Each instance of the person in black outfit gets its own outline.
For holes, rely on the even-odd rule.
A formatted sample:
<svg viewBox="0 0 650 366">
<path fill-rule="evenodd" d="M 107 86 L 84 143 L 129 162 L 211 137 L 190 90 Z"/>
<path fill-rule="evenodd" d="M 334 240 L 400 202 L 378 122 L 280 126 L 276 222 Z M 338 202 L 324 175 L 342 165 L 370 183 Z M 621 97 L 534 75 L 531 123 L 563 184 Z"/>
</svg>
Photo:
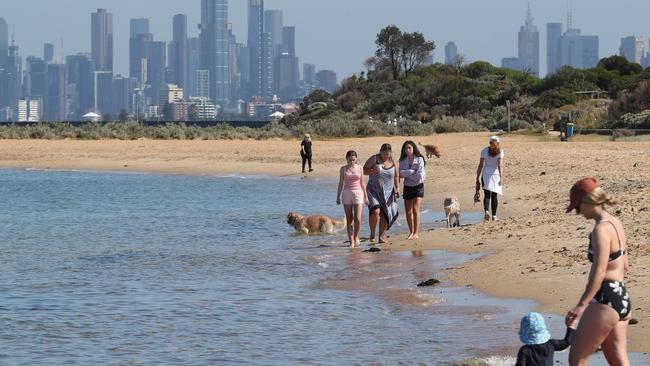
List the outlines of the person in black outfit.
<svg viewBox="0 0 650 366">
<path fill-rule="evenodd" d="M 554 352 L 564 350 L 570 346 L 574 335 L 577 321 L 572 323 L 568 327 L 564 339 L 550 339 L 550 334 L 546 326 L 543 316 L 535 312 L 531 312 L 522 318 L 519 334 L 521 342 L 525 344 L 519 350 L 515 366 L 553 366 L 554 360 L 553 361 Z"/>
<path fill-rule="evenodd" d="M 312 165 L 312 142 L 309 134 L 305 134 L 303 139 L 301 143 L 301 149 L 300 153 L 302 158 L 302 173 L 305 173 L 305 166 L 308 162 L 309 172 L 313 172 Z"/>
</svg>

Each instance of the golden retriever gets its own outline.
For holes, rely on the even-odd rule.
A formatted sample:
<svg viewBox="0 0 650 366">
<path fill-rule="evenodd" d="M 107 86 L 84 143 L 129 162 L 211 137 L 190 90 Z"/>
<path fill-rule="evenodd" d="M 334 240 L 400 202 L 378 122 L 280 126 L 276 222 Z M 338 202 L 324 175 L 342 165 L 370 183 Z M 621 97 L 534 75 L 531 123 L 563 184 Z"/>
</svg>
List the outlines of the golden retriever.
<svg viewBox="0 0 650 366">
<path fill-rule="evenodd" d="M 433 145 L 423 145 L 420 141 L 419 145 L 422 146 L 425 150 L 427 159 L 428 158 L 432 158 L 430 157 L 435 156 L 438 158 L 442 157 L 441 156 L 441 152 L 439 148 L 437 146 Z"/>
<path fill-rule="evenodd" d="M 456 197 L 452 196 L 452 197 L 445 198 L 444 203 L 444 211 L 445 213 L 447 226 L 448 228 L 456 226 L 456 227 L 460 227 L 460 214 L 461 212 L 459 203 Z M 455 217 L 455 223 L 452 224 L 451 219 L 453 217 Z"/>
<path fill-rule="evenodd" d="M 303 216 L 294 212 L 289 212 L 287 216 L 287 223 L 292 226 L 297 232 L 307 234 L 322 233 L 331 234 L 336 230 L 342 229 L 345 225 L 344 221 L 340 221 L 334 220 L 324 215 L 319 215 Z"/>
</svg>

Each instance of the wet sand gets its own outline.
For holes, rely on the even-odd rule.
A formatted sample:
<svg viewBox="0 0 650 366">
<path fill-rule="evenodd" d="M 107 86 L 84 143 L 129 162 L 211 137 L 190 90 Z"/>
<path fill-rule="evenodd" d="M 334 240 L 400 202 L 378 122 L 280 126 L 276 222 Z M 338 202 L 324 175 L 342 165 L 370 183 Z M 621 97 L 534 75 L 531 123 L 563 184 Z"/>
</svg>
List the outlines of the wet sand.
<svg viewBox="0 0 650 366">
<path fill-rule="evenodd" d="M 499 221 L 465 226 L 453 229 L 437 229 L 424 232 L 418 241 L 406 241 L 403 234 L 392 235 L 390 247 L 395 250 L 444 249 L 464 253 L 484 252 L 490 255 L 449 269 L 448 277 L 460 286 L 470 286 L 494 296 L 533 299 L 541 304 L 541 311 L 563 314 L 575 304 L 585 284 L 589 266 L 586 256 L 588 234 L 594 224 L 574 214 L 565 214 L 569 188 L 574 181 L 585 176 L 596 176 L 606 190 L 622 200 L 613 210 L 624 223 L 628 237 L 631 271 L 626 282 L 632 295 L 633 315 L 641 323 L 630 327 L 631 351 L 650 351 L 648 313 L 650 309 L 650 290 L 646 285 L 650 276 L 650 247 L 647 242 L 650 211 L 650 142 L 611 142 L 602 137 L 581 137 L 567 144 L 551 138 L 509 135 L 502 137 L 506 165 L 504 196 L 500 197 Z M 0 144 L 0 167 L 156 172 L 178 174 L 266 174 L 276 176 L 300 176 L 299 140 L 171 141 L 138 140 L 134 141 L 87 141 L 3 140 Z M 347 150 L 356 149 L 362 163 L 385 142 L 391 143 L 396 153 L 406 139 L 440 146 L 443 153 L 442 159 L 428 159 L 425 203 L 423 207 L 441 211 L 444 197 L 454 195 L 459 198 L 463 212 L 482 211 L 481 204 L 473 205 L 474 180 L 480 150 L 487 144 L 487 133 L 468 133 L 406 138 L 402 137 L 326 140 L 314 140 L 314 172 L 306 176 L 317 178 L 336 178 Z"/>
</svg>

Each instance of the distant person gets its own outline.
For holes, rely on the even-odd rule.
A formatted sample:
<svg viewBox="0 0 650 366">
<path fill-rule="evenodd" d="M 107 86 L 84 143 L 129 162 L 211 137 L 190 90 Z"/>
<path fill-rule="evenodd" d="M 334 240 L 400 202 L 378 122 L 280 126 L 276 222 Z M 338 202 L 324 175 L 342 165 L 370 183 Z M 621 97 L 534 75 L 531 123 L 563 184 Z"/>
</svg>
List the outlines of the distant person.
<svg viewBox="0 0 650 366">
<path fill-rule="evenodd" d="M 309 172 L 313 172 L 312 165 L 312 143 L 311 139 L 310 134 L 305 134 L 303 139 L 301 143 L 301 149 L 300 153 L 302 160 L 302 173 L 305 173 L 306 162 L 307 164 L 308 162 Z"/>
<path fill-rule="evenodd" d="M 486 221 L 497 220 L 498 195 L 502 195 L 502 190 L 504 182 L 503 171 L 503 166 L 504 152 L 500 146 L 500 139 L 496 136 L 489 137 L 489 146 L 485 148 L 481 151 L 480 161 L 477 169 L 476 178 L 476 189 L 478 192 L 482 185 L 484 196 L 483 202 L 484 206 L 484 218 Z"/>
<path fill-rule="evenodd" d="M 394 161 L 392 157 L 392 148 L 390 144 L 382 144 L 379 154 L 372 155 L 364 165 L 364 174 L 369 176 L 367 187 L 369 215 L 370 235 L 370 241 L 375 243 L 377 222 L 379 221 L 380 225 L 378 239 L 379 243 L 386 243 L 385 231 L 389 229 L 396 220 L 398 216 L 398 205 L 395 199 L 399 197 L 399 163 Z"/>
<path fill-rule="evenodd" d="M 349 242 L 352 248 L 360 244 L 360 238 L 361 218 L 363 209 L 362 204 L 368 204 L 368 198 L 364 181 L 363 167 L 357 163 L 357 153 L 351 150 L 346 153 L 346 158 L 347 164 L 340 168 L 339 182 L 336 203 L 339 204 L 343 203 L 346 220 L 346 225 Z"/>
<path fill-rule="evenodd" d="M 622 223 L 605 209 L 604 205 L 614 205 L 617 201 L 601 188 L 595 178 L 584 178 L 575 183 L 570 190 L 570 203 L 566 212 L 574 211 L 587 219 L 595 221 L 595 225 L 590 235 L 587 259 L 592 263 L 586 287 L 576 306 L 567 312 L 566 319 L 567 325 L 579 319 L 579 323 L 569 356 L 570 366 L 586 365 L 588 359 L 600 345 L 609 365 L 629 365 L 627 354 L 627 333 L 631 312 L 631 300 L 624 283 L 625 276 L 629 269 L 627 250 L 627 239 Z"/>
<path fill-rule="evenodd" d="M 548 330 L 543 316 L 536 312 L 530 312 L 521 319 L 520 325 L 519 336 L 521 341 L 524 345 L 519 349 L 515 366 L 554 366 L 554 352 L 564 350 L 570 346 L 574 336 L 577 321 L 572 322 L 567 328 L 564 339 L 552 339 Z"/>
<path fill-rule="evenodd" d="M 413 141 L 407 140 L 402 146 L 399 162 L 400 170 L 400 177 L 404 179 L 403 197 L 406 211 L 406 219 L 409 229 L 409 233 L 408 240 L 419 238 L 420 214 L 421 203 L 424 196 L 424 183 L 426 176 L 425 168 L 426 164 L 425 159 Z"/>
</svg>

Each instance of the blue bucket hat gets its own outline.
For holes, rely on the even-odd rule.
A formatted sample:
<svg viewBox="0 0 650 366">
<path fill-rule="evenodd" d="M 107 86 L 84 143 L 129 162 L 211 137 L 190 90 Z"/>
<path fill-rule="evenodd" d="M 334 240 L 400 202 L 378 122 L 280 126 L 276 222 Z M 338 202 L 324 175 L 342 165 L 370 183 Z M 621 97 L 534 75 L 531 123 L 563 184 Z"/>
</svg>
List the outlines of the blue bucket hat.
<svg viewBox="0 0 650 366">
<path fill-rule="evenodd" d="M 527 345 L 543 344 L 549 341 L 550 337 L 550 334 L 548 330 L 543 316 L 536 312 L 530 312 L 521 319 L 519 335 L 521 342 Z"/>
</svg>

